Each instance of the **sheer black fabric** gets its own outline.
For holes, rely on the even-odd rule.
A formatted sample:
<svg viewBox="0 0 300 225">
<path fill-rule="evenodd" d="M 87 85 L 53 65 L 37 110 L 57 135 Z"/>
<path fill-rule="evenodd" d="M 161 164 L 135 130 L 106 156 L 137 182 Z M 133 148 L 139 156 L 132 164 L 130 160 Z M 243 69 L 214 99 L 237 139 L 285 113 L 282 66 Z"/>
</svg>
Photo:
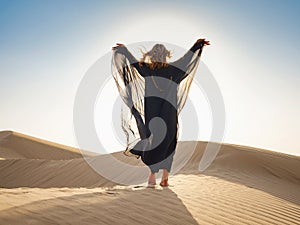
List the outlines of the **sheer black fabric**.
<svg viewBox="0 0 300 225">
<path fill-rule="evenodd" d="M 151 69 L 150 64 L 144 62 L 140 63 L 128 50 L 125 46 L 120 46 L 114 50 L 112 60 L 112 74 L 115 80 L 120 95 L 124 103 L 121 112 L 122 128 L 127 138 L 127 145 L 124 154 L 129 155 L 134 154 L 137 158 L 141 157 L 142 161 L 149 166 L 152 172 L 158 172 L 159 169 L 166 169 L 170 172 L 178 137 L 178 116 L 185 104 L 189 93 L 190 87 L 197 69 L 204 44 L 204 42 L 196 42 L 184 56 L 173 62 L 168 63 L 167 66 L 155 69 Z"/>
</svg>

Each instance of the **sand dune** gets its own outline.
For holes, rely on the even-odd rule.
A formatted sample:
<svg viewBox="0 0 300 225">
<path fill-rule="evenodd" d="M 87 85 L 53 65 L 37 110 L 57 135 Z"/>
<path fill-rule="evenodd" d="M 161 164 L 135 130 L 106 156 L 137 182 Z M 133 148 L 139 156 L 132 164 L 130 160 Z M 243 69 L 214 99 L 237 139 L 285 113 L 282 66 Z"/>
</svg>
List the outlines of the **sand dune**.
<svg viewBox="0 0 300 225">
<path fill-rule="evenodd" d="M 48 159 L 52 160 L 61 159 L 65 159 L 82 158 L 82 152 L 87 155 L 96 155 L 91 152 L 86 151 L 71 147 L 59 144 L 20 133 L 13 131 L 2 131 L 0 134 L 0 158 L 5 159 L 19 159 L 23 158 L 32 159 Z"/>
<path fill-rule="evenodd" d="M 154 189 L 142 187 L 147 179 L 147 171 L 137 169 L 130 171 L 120 171 L 112 165 L 108 165 L 108 157 L 112 156 L 124 163 L 137 166 L 143 165 L 139 159 L 125 157 L 121 151 L 110 155 L 101 155 L 95 156 L 87 153 L 84 160 L 79 150 L 10 131 L 0 132 L 0 200 L 0 224 L 153 224 L 300 224 L 300 157 L 293 156 L 250 147 L 227 144 L 222 144 L 219 154 L 207 170 L 201 173 L 198 169 L 200 161 L 208 142 L 179 142 L 176 150 L 175 161 L 181 161 L 188 150 L 197 147 L 185 165 L 177 174 L 170 177 L 170 187 L 163 189 L 158 187 Z M 127 177 L 132 185 L 120 185 L 100 175 L 87 163 L 86 159 L 106 168 L 109 173 L 116 177 Z M 136 181 L 141 181 L 142 186 L 136 186 Z"/>
</svg>

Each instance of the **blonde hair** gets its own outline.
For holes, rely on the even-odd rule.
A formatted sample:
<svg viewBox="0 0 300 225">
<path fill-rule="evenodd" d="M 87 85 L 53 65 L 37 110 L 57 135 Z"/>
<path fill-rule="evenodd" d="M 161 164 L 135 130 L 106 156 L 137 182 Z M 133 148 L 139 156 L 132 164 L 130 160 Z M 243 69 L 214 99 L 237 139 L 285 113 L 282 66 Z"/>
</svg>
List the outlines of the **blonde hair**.
<svg viewBox="0 0 300 225">
<path fill-rule="evenodd" d="M 155 44 L 151 50 L 147 52 L 143 52 L 141 49 L 143 56 L 140 61 L 140 65 L 144 62 L 148 56 L 149 64 L 150 68 L 152 69 L 156 69 L 169 66 L 168 65 L 167 60 L 167 58 L 171 58 L 171 52 L 168 50 L 167 50 L 165 46 L 161 44 Z"/>
</svg>

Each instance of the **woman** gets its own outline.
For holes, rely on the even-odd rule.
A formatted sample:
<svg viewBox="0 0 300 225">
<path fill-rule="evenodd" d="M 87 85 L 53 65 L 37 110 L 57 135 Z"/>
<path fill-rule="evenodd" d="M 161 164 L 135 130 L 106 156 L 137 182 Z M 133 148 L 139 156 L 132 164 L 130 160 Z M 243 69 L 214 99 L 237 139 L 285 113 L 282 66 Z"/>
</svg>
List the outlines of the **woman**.
<svg viewBox="0 0 300 225">
<path fill-rule="evenodd" d="M 162 187 L 168 186 L 168 177 L 172 164 L 178 137 L 178 115 L 186 101 L 191 83 L 195 74 L 203 47 L 210 44 L 206 39 L 198 39 L 186 54 L 181 58 L 174 62 L 168 63 L 166 59 L 171 57 L 170 52 L 161 44 L 156 44 L 150 51 L 143 53 L 143 57 L 139 62 L 129 51 L 125 45 L 117 43 L 112 49 L 114 50 L 112 61 L 113 74 L 120 94 L 128 109 L 128 114 L 122 114 L 122 126 L 124 131 L 127 136 L 127 148 L 124 153 L 126 155 L 134 155 L 141 158 L 144 163 L 149 167 L 151 172 L 148 181 L 148 185 L 156 185 L 155 173 L 163 168 L 163 175 L 160 184 Z"/>
</svg>

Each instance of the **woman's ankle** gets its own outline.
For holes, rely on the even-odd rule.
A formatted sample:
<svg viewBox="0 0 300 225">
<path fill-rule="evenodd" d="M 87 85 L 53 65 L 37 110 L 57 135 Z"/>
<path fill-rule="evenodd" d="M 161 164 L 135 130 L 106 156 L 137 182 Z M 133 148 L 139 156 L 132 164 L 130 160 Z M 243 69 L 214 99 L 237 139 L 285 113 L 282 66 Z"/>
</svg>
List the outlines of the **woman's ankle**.
<svg viewBox="0 0 300 225">
<path fill-rule="evenodd" d="M 161 181 L 168 180 L 168 177 L 163 177 L 162 176 Z"/>
<path fill-rule="evenodd" d="M 155 183 L 156 181 L 155 173 L 151 173 L 149 176 L 148 181 L 150 183 Z"/>
<path fill-rule="evenodd" d="M 161 180 L 163 181 L 164 180 L 168 180 L 169 172 L 165 169 L 164 168 Z"/>
</svg>

